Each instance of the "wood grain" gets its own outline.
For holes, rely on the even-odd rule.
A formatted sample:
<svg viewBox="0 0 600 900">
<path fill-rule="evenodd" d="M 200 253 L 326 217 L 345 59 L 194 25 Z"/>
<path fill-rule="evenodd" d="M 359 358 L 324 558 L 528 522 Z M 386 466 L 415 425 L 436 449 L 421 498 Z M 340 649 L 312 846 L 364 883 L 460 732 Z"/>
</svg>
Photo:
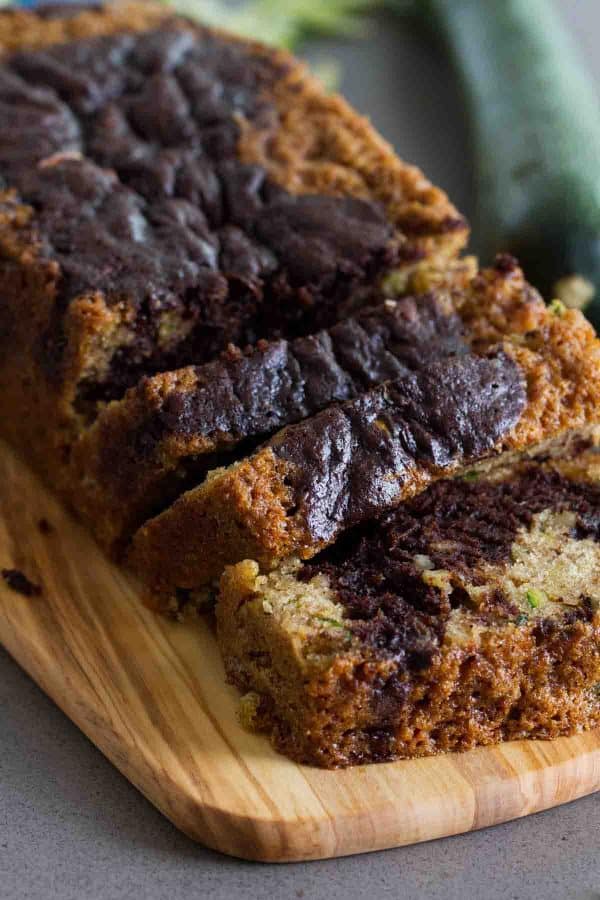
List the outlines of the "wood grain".
<svg viewBox="0 0 600 900">
<path fill-rule="evenodd" d="M 84 530 L 8 449 L 0 444 L 0 568 L 18 568 L 42 587 L 42 595 L 27 598 L 0 584 L 0 639 L 11 654 L 98 747 L 172 822 L 194 839 L 228 854 L 255 860 L 286 861 L 337 856 L 403 845 L 487 826 L 563 803 L 600 789 L 600 732 L 552 742 L 518 742 L 463 754 L 329 772 L 296 765 L 274 752 L 264 738 L 245 732 L 236 721 L 237 693 L 225 684 L 221 662 L 210 623 L 179 625 L 159 618 L 140 604 L 134 580 L 105 559 Z M 40 518 L 51 523 L 50 534 L 39 529 Z"/>
</svg>

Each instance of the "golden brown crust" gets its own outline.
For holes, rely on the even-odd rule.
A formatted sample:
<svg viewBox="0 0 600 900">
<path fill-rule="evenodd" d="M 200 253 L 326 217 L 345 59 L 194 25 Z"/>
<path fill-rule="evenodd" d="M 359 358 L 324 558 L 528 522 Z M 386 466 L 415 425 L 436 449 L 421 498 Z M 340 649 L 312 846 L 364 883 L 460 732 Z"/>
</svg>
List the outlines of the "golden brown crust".
<svg viewBox="0 0 600 900">
<path fill-rule="evenodd" d="M 41 258 L 33 208 L 20 202 L 12 190 L 0 194 L 0 281 L 3 297 L 0 325 L 1 372 L 3 388 L 0 409 L 3 436 L 15 443 L 36 467 L 68 495 L 73 488 L 71 474 L 64 468 L 70 449 L 80 430 L 80 424 L 73 408 L 76 385 L 90 368 L 99 364 L 114 331 L 116 310 L 109 310 L 102 295 L 76 298 L 68 311 L 65 327 L 70 352 L 65 361 L 64 376 L 60 383 L 48 378 L 39 365 L 39 343 L 50 323 L 60 272 L 57 262 Z M 11 9 L 0 12 L 0 51 L 4 53 L 39 48 L 80 38 L 126 31 L 142 31 L 157 26 L 168 14 L 168 10 L 158 4 L 142 2 L 124 2 L 87 10 L 80 9 L 62 17 L 44 17 L 32 10 Z"/>
<path fill-rule="evenodd" d="M 34 362 L 39 337 L 48 326 L 53 308 L 59 271 L 57 263 L 40 259 L 31 226 L 32 213 L 31 208 L 20 203 L 12 190 L 0 193 L 0 241 L 2 300 L 0 308 L 0 376 L 2 384 L 0 395 L 0 411 L 3 435 L 16 444 L 48 474 L 61 462 L 65 409 L 53 386 L 40 375 Z"/>
<path fill-rule="evenodd" d="M 195 590 L 218 578 L 225 565 L 247 556 L 257 560 L 267 569 L 292 553 L 308 558 L 324 546 L 323 542 L 316 541 L 302 511 L 293 507 L 297 504 L 288 484 L 294 468 L 288 463 L 276 457 L 271 448 L 266 448 L 232 467 L 215 471 L 202 485 L 184 494 L 171 506 L 157 517 L 149 520 L 135 533 L 128 556 L 129 562 L 149 586 L 153 594 L 169 603 L 174 589 Z M 400 495 L 400 500 L 413 496 L 430 482 L 432 475 L 425 467 L 415 468 Z"/>
<path fill-rule="evenodd" d="M 41 256 L 35 229 L 35 221 L 31 207 L 20 203 L 13 190 L 0 193 L 0 279 L 3 301 L 0 311 L 0 367 L 3 389 L 0 399 L 0 413 L 2 417 L 2 434 L 21 449 L 33 464 L 59 487 L 64 485 L 67 491 L 72 490 L 73 473 L 65 468 L 73 443 L 81 433 L 82 423 L 74 408 L 77 386 L 82 378 L 105 365 L 112 335 L 122 327 L 124 313 L 123 305 L 108 306 L 102 294 L 96 293 L 77 297 L 70 304 L 64 319 L 65 351 L 60 378 L 49 377 L 42 364 L 40 350 L 43 336 L 50 327 L 54 313 L 60 272 L 58 262 Z"/>
<path fill-rule="evenodd" d="M 375 130 L 367 119 L 358 115 L 340 95 L 325 93 L 320 83 L 310 75 L 307 69 L 288 54 L 278 50 L 278 56 L 289 72 L 274 85 L 273 96 L 278 112 L 278 127 L 271 133 L 245 125 L 243 130 L 239 150 L 242 161 L 263 165 L 270 177 L 293 193 L 317 193 L 355 196 L 379 201 L 384 207 L 390 219 L 407 239 L 404 248 L 405 261 L 411 266 L 426 257 L 434 257 L 440 266 L 457 255 L 466 243 L 469 234 L 465 220 L 450 203 L 446 194 L 427 180 L 419 168 L 402 163 L 391 147 Z"/>
<path fill-rule="evenodd" d="M 256 577 L 247 561 L 225 572 L 217 611 L 219 643 L 230 680 L 243 692 L 257 692 L 255 727 L 267 732 L 278 749 L 299 761 L 329 768 L 369 762 L 430 755 L 523 738 L 554 738 L 597 726 L 600 722 L 600 704 L 591 689 L 600 680 L 600 613 L 591 621 L 566 624 L 540 641 L 533 625 L 489 629 L 476 641 L 459 646 L 447 640 L 432 665 L 408 679 L 401 674 L 392 659 L 382 659 L 360 646 L 334 652 L 319 665 L 305 665 L 291 636 L 264 625 L 264 619 L 254 613 L 252 600 L 256 597 Z M 398 676 L 397 699 L 385 711 L 380 700 L 381 688 Z"/>
<path fill-rule="evenodd" d="M 495 267 L 481 271 L 473 280 L 467 291 L 454 292 L 455 303 L 469 333 L 474 349 L 484 352 L 491 345 L 500 341 L 504 348 L 518 363 L 527 376 L 529 404 L 509 442 L 516 449 L 544 440 L 545 435 L 557 434 L 564 430 L 577 428 L 594 419 L 594 412 L 600 402 L 600 343 L 592 326 L 579 311 L 567 309 L 557 302 L 546 307 L 536 291 L 526 282 L 522 271 L 512 258 L 500 257 Z"/>
<path fill-rule="evenodd" d="M 289 492 L 285 482 L 285 466 L 269 451 L 263 451 L 235 466 L 235 476 L 231 478 L 231 470 L 215 470 L 197 491 L 191 503 L 188 494 L 179 498 L 167 512 L 148 522 L 137 532 L 128 556 L 129 562 L 139 573 L 147 571 L 144 581 L 151 586 L 153 594 L 171 597 L 174 587 L 185 590 L 201 587 L 217 577 L 229 561 L 241 551 L 244 556 L 252 556 L 268 564 L 283 544 L 289 542 L 287 513 L 290 506 Z M 190 529 L 194 530 L 195 537 L 190 540 Z"/>
<path fill-rule="evenodd" d="M 38 49 L 60 43 L 91 37 L 111 34 L 121 31 L 144 31 L 157 26 L 171 15 L 169 8 L 158 3 L 146 2 L 142 0 L 124 0 L 124 2 L 109 3 L 102 7 L 92 7 L 88 9 L 77 8 L 70 14 L 59 17 L 50 17 L 40 16 L 35 10 L 15 9 L 3 10 L 0 14 L 0 47 L 3 52 L 8 53 L 25 49 Z"/>
<path fill-rule="evenodd" d="M 211 442 L 200 434 L 182 436 L 175 432 L 168 435 L 160 441 L 158 450 L 146 458 L 136 439 L 154 412 L 160 409 L 166 397 L 174 392 L 181 396 L 194 390 L 198 380 L 193 366 L 143 380 L 121 400 L 110 403 L 73 446 L 70 463 L 70 471 L 75 482 L 82 487 L 74 502 L 78 513 L 92 528 L 101 544 L 117 555 L 122 542 L 146 517 L 143 512 L 161 505 L 171 489 L 177 493 L 181 477 L 177 468 L 182 458 L 210 452 Z"/>
</svg>

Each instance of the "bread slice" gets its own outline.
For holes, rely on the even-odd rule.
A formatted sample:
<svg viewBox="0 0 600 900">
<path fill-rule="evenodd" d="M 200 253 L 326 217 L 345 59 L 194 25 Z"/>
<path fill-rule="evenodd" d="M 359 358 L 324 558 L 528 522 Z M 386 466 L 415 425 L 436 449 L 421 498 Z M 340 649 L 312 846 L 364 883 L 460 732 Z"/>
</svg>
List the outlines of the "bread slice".
<svg viewBox="0 0 600 900">
<path fill-rule="evenodd" d="M 339 97 L 327 94 L 292 56 L 172 17 L 163 5 L 144 2 L 82 8 L 0 12 L 0 162 L 6 184 L 0 196 L 0 290 L 0 358 L 2 433 L 20 446 L 68 494 L 73 475 L 65 466 L 73 444 L 105 404 L 147 375 L 212 359 L 231 342 L 241 346 L 268 337 L 295 337 L 329 325 L 364 303 L 389 271 L 408 272 L 420 267 L 442 268 L 466 242 L 467 226 L 442 192 L 431 186 L 419 170 L 400 161 L 383 139 Z"/>
<path fill-rule="evenodd" d="M 356 529 L 308 563 L 295 559 L 264 575 L 256 561 L 244 560 L 224 572 L 217 609 L 218 637 L 230 680 L 244 692 L 240 714 L 248 726 L 266 731 L 277 748 L 300 762 L 333 767 L 464 750 L 505 740 L 567 736 L 600 723 L 600 462 L 597 433 L 557 458 L 542 458 L 474 477 L 439 482 L 374 525 Z"/>
<path fill-rule="evenodd" d="M 267 570 L 292 554 L 308 559 L 348 528 L 379 515 L 425 488 L 432 480 L 471 468 L 482 458 L 495 465 L 502 453 L 530 455 L 553 444 L 555 453 L 599 419 L 600 353 L 594 331 L 580 314 L 557 306 L 547 309 L 513 262 L 501 257 L 495 269 L 481 272 L 466 291 L 455 293 L 454 302 L 465 323 L 474 352 L 429 364 L 409 378 L 386 384 L 354 400 L 332 406 L 313 417 L 284 429 L 256 452 L 227 467 L 211 471 L 206 479 L 140 528 L 133 540 L 129 559 L 156 595 L 162 595 L 168 607 L 204 597 L 203 587 L 218 577 L 223 566 L 249 556 Z"/>
</svg>

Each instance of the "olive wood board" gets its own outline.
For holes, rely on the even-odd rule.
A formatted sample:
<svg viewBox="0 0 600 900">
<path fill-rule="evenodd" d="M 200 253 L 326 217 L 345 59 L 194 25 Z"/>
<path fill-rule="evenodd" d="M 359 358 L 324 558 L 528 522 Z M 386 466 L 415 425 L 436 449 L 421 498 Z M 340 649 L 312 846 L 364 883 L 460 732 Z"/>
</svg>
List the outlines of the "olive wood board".
<svg viewBox="0 0 600 900">
<path fill-rule="evenodd" d="M 461 754 L 328 771 L 295 764 L 274 751 L 264 737 L 244 731 L 236 719 L 237 693 L 226 682 L 211 622 L 176 623 L 157 616 L 143 605 L 135 580 L 107 560 L 86 532 L 6 446 L 0 443 L 0 568 L 17 568 L 43 589 L 38 596 L 25 597 L 0 581 L 0 641 L 26 671 L 131 782 L 180 829 L 195 840 L 228 854 L 252 860 L 287 861 L 333 857 L 409 844 L 489 826 L 567 802 L 600 789 L 600 731 L 549 742 L 516 742 Z"/>
</svg>

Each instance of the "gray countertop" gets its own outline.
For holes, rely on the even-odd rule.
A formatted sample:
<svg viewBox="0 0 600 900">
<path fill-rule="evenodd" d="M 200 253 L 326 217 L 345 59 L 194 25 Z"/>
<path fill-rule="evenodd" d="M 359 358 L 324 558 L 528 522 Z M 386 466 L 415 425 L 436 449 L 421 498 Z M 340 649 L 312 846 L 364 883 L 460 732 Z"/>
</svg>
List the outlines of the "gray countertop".
<svg viewBox="0 0 600 900">
<path fill-rule="evenodd" d="M 255 864 L 229 859 L 192 843 L 181 834 L 138 793 L 0 649 L 0 897 L 7 900 L 99 900 L 210 897 L 232 900 L 244 897 L 352 899 L 368 895 L 373 898 L 521 900 L 600 900 L 600 794 L 538 815 L 479 832 L 402 849 L 351 858 L 285 866 Z M 432 180 L 446 188 L 460 208 L 469 214 L 472 196 L 467 136 L 458 96 L 445 66 L 413 31 L 391 19 L 380 19 L 369 41 L 341 45 L 321 43 L 310 55 L 314 58 L 336 55 L 345 66 L 343 90 L 359 109 L 364 110 L 404 157 L 421 165 Z M 589 60 L 590 71 L 600 85 L 600 57 L 596 50 L 600 29 L 599 0 L 559 0 L 559 7 Z"/>
</svg>

